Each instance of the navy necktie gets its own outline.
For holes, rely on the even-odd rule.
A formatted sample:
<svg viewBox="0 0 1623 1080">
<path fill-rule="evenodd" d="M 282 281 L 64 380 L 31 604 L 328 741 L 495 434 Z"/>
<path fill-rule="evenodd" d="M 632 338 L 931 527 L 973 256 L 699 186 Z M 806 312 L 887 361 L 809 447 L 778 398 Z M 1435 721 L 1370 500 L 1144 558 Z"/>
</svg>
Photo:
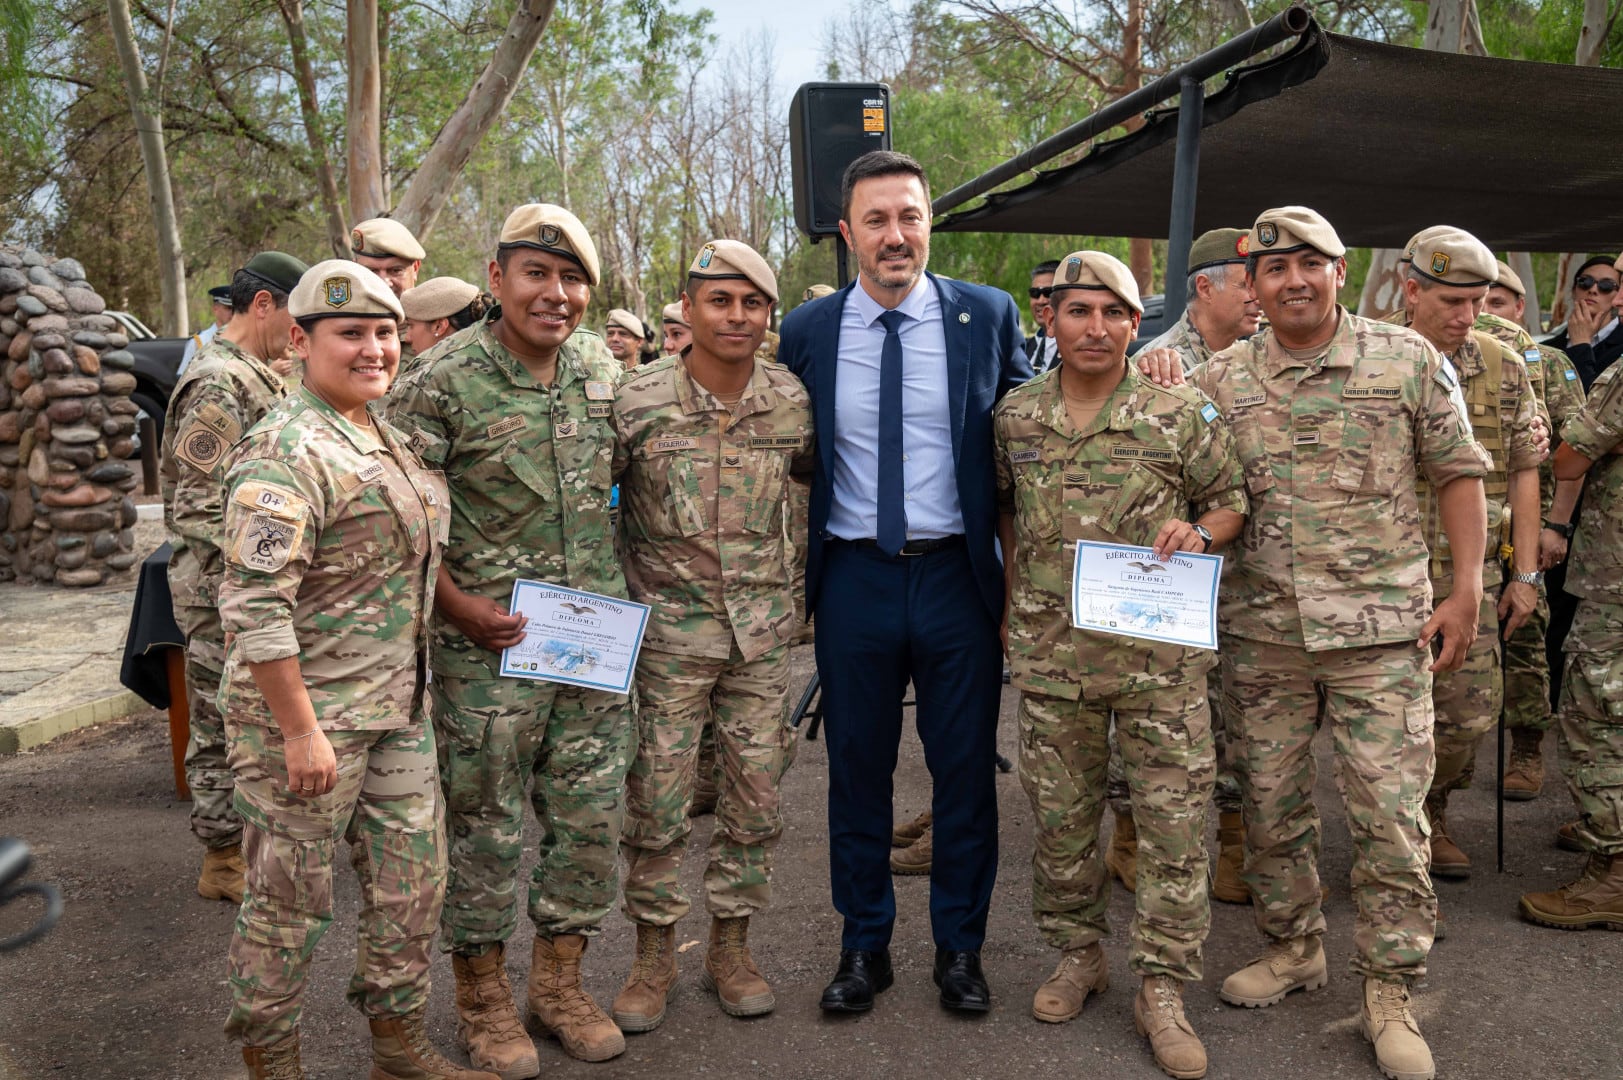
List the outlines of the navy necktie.
<svg viewBox="0 0 1623 1080">
<path fill-rule="evenodd" d="M 878 437 L 877 538 L 879 548 L 891 556 L 899 554 L 906 542 L 906 517 L 904 505 L 903 463 L 902 348 L 899 329 L 906 315 L 898 311 L 888 311 L 878 316 L 886 331 L 881 356 Z"/>
</svg>

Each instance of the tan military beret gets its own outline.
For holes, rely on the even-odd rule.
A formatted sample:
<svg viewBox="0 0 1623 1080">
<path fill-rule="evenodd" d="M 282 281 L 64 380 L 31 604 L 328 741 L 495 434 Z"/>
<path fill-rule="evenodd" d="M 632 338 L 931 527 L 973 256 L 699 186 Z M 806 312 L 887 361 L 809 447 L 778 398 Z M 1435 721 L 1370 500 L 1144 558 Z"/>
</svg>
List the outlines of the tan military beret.
<svg viewBox="0 0 1623 1080">
<path fill-rule="evenodd" d="M 686 327 L 690 325 L 683 315 L 681 302 L 674 302 L 663 307 L 661 315 L 661 323 L 670 323 Z"/>
<path fill-rule="evenodd" d="M 641 338 L 645 337 L 645 329 L 640 319 L 633 313 L 624 309 L 612 309 L 607 313 L 606 326 L 618 326 Z"/>
<path fill-rule="evenodd" d="M 1474 236 L 1464 230 L 1449 228 L 1423 237 L 1413 251 L 1411 268 L 1416 274 L 1435 282 L 1458 286 L 1473 287 L 1493 284 L 1498 277 L 1497 261 L 1491 251 Z"/>
<path fill-rule="evenodd" d="M 1099 251 L 1084 250 L 1075 252 L 1063 259 L 1055 275 L 1052 290 L 1054 294 L 1070 289 L 1095 289 L 1113 292 L 1136 312 L 1142 314 L 1143 308 L 1136 281 L 1128 267 L 1115 257 Z"/>
<path fill-rule="evenodd" d="M 1254 256 L 1295 251 L 1304 248 L 1313 248 L 1330 257 L 1337 258 L 1344 256 L 1346 250 L 1330 223 L 1316 211 L 1303 206 L 1288 206 L 1264 211 L 1256 220 L 1248 236 L 1248 254 Z"/>
<path fill-rule="evenodd" d="M 803 298 L 805 301 L 809 301 L 831 295 L 836 291 L 833 287 L 828 285 L 819 283 L 811 285 L 805 290 Z"/>
<path fill-rule="evenodd" d="M 426 253 L 414 236 L 404 225 L 394 219 L 379 217 L 360 222 L 351 231 L 351 247 L 355 253 L 372 257 L 397 257 L 417 261 L 426 259 Z"/>
<path fill-rule="evenodd" d="M 1432 237 L 1457 230 L 1455 226 L 1445 225 L 1433 225 L 1419 231 L 1410 238 L 1401 250 L 1399 263 L 1412 263 L 1416 249 Z"/>
<path fill-rule="evenodd" d="M 1245 263 L 1249 249 L 1249 232 L 1243 229 L 1223 228 L 1208 231 L 1194 240 L 1189 251 L 1188 268 L 1190 272 L 1226 264 Z"/>
<path fill-rule="evenodd" d="M 1505 288 L 1519 296 L 1525 297 L 1526 291 L 1524 284 L 1514 270 L 1505 261 L 1497 261 L 1498 275 L 1494 283 Z"/>
<path fill-rule="evenodd" d="M 303 275 L 289 296 L 288 311 L 295 320 L 340 316 L 349 317 L 389 317 L 397 320 L 403 317 L 400 301 L 386 283 L 373 272 L 357 263 L 347 260 L 333 259 L 316 264 Z"/>
<path fill-rule="evenodd" d="M 600 283 L 600 263 L 596 248 L 580 220 L 568 210 L 553 204 L 533 203 L 520 206 L 511 212 L 504 223 L 499 238 L 499 250 L 522 246 L 557 254 L 575 261 L 586 272 L 589 285 L 595 286 Z"/>
<path fill-rule="evenodd" d="M 689 276 L 707 279 L 735 279 L 748 281 L 775 303 L 779 300 L 775 274 L 763 258 L 749 246 L 739 241 L 723 239 L 713 241 L 703 246 L 688 269 Z"/>
<path fill-rule="evenodd" d="M 426 322 L 451 317 L 469 305 L 481 293 L 477 286 L 453 277 L 442 276 L 430 279 L 408 290 L 400 296 L 400 302 L 406 317 Z"/>
</svg>

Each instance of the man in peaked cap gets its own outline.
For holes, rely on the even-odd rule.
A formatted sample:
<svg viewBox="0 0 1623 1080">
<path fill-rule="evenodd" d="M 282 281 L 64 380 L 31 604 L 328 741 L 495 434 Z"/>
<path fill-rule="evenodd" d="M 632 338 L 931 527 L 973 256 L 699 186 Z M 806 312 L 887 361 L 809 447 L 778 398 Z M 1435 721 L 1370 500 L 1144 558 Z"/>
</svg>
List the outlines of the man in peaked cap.
<svg viewBox="0 0 1623 1080">
<path fill-rule="evenodd" d="M 1327 978 L 1318 869 L 1319 819 L 1312 797 L 1311 741 L 1321 722 L 1333 732 L 1354 848 L 1353 891 L 1358 910 L 1352 968 L 1364 978 L 1363 1029 L 1385 1074 L 1428 1080 L 1435 1068 L 1410 1006 L 1408 980 L 1424 973 L 1437 912 L 1418 796 L 1430 784 L 1433 755 L 1432 674 L 1460 667 L 1479 626 L 1486 513 L 1482 479 L 1490 465 L 1452 399 L 1458 384 L 1433 346 L 1413 331 L 1360 318 L 1336 303 L 1345 279 L 1344 247 L 1329 222 L 1310 208 L 1295 206 L 1264 211 L 1250 230 L 1247 273 L 1270 326 L 1216 355 L 1192 375 L 1233 426 L 1252 507 L 1220 588 L 1221 662 L 1226 699 L 1248 702 L 1228 717 L 1239 757 L 1247 855 L 1244 878 L 1254 897 L 1257 923 L 1270 942 L 1261 956 L 1225 980 L 1219 995 L 1233 1005 L 1275 1005 L 1293 990 L 1322 988 Z M 1430 483 L 1455 560 L 1454 589 L 1434 610 L 1415 490 L 1421 477 Z M 1442 650 L 1434 664 L 1428 647 L 1438 639 Z"/>
<path fill-rule="evenodd" d="M 608 312 L 603 336 L 610 352 L 628 371 L 637 366 L 641 359 L 640 354 L 648 336 L 644 324 L 635 314 L 627 310 L 616 308 Z"/>
<path fill-rule="evenodd" d="M 1159 387 L 1129 366 L 1125 356 L 1143 311 L 1131 270 L 1109 254 L 1079 250 L 1060 262 L 1053 281 L 1049 322 L 1060 359 L 1055 367 L 1006 395 L 994 415 L 1000 541 L 1010 576 L 1005 625 L 1012 684 L 1020 690 L 1020 774 L 1034 817 L 1033 902 L 1038 928 L 1062 960 L 1032 1000 L 1036 1019 L 1058 1023 L 1079 1016 L 1088 993 L 1103 991 L 1108 980 L 1103 949 L 1109 884 L 1098 839 L 1112 717 L 1133 796 L 1140 860 L 1129 967 L 1143 980 L 1133 1008 L 1138 1030 L 1149 1038 L 1157 1066 L 1177 1078 L 1204 1076 L 1206 1054 L 1183 1009 L 1183 984 L 1201 979 L 1201 949 L 1209 927 L 1204 829 L 1215 769 L 1205 681 L 1216 660 L 1214 651 L 1071 627 L 1070 556 L 1080 541 L 1142 546 L 1164 560 L 1179 552 L 1208 553 L 1225 547 L 1240 534 L 1249 503 L 1233 437 L 1214 405 L 1193 386 Z"/>
<path fill-rule="evenodd" d="M 350 239 L 355 261 L 371 270 L 386 282 L 398 297 L 414 286 L 426 254 L 421 245 L 405 225 L 392 218 L 376 217 L 360 222 L 352 228 Z"/>
<path fill-rule="evenodd" d="M 664 306 L 661 313 L 662 339 L 662 350 L 664 355 L 672 355 L 679 354 L 691 340 L 692 334 L 680 300 Z"/>
<path fill-rule="evenodd" d="M 212 321 L 209 326 L 190 337 L 183 351 L 182 360 L 176 371 L 177 379 L 185 373 L 197 351 L 213 339 L 215 335 L 230 319 L 232 314 L 231 295 L 231 286 L 227 284 L 213 287 L 208 290 L 211 307 Z"/>
<path fill-rule="evenodd" d="M 1256 332 L 1260 322 L 1260 308 L 1244 273 L 1248 247 L 1248 230 L 1223 228 L 1206 232 L 1195 240 L 1190 248 L 1186 309 L 1179 321 L 1143 349 L 1170 348 L 1178 350 L 1186 372 L 1208 359 L 1211 355 Z"/>
<path fill-rule="evenodd" d="M 613 395 L 623 370 L 597 334 L 579 327 L 601 271 L 597 251 L 580 220 L 560 206 L 528 203 L 507 216 L 488 275 L 497 306 L 399 384 L 392 395 L 392 416 L 427 465 L 455 476 L 449 537 L 437 588 L 432 692 L 449 838 L 449 874 L 441 930 L 456 976 L 459 1039 L 479 1066 L 509 1077 L 532 1076 L 540 1069 L 535 1049 L 523 1031 L 504 969 L 504 949 L 518 919 L 522 821 L 527 803 L 535 808 L 544 840 L 528 892 L 528 915 L 536 927 L 527 995 L 533 1019 L 577 1059 L 606 1060 L 624 1051 L 624 1036 L 582 986 L 581 957 L 614 900 L 624 781 L 635 731 L 625 693 L 500 676 L 501 652 L 525 639 L 524 617 L 508 614 L 514 580 L 524 578 L 617 598 L 627 596 L 610 523 Z"/>
<path fill-rule="evenodd" d="M 794 731 L 785 725 L 790 643 L 797 626 L 783 541 L 783 514 L 792 474 L 810 474 L 813 448 L 805 388 L 786 368 L 755 357 L 778 297 L 775 274 L 757 252 L 741 242 L 722 239 L 703 245 L 690 267 L 682 306 L 694 338 L 684 353 L 644 366 L 619 387 L 614 406 L 615 474 L 621 484 L 626 571 L 630 597 L 652 608 L 636 671 L 640 738 L 627 782 L 624 906 L 637 931 L 636 961 L 612 1009 L 624 1031 L 650 1031 L 660 1023 L 677 976 L 675 924 L 691 907 L 680 880 L 702 730 L 713 725 L 719 773 L 717 819 L 704 881 L 711 928 L 701 981 L 730 1016 L 754 1016 L 772 1011 L 775 996 L 753 961 L 746 938 L 750 919 L 770 902 L 771 850 L 782 828 L 778 786 L 792 756 Z"/>
<path fill-rule="evenodd" d="M 230 449 L 287 394 L 283 381 L 272 366 L 287 350 L 292 323 L 287 300 L 307 267 L 297 258 L 278 252 L 261 252 L 234 274 L 229 296 L 230 318 L 199 351 L 171 395 L 160 456 L 166 523 L 174 547 L 168 574 L 177 623 L 185 634 L 189 737 L 185 761 L 193 802 L 190 827 L 206 849 L 197 889 L 202 897 L 242 902 L 244 866 L 240 851 L 242 822 L 233 804 L 234 786 L 227 756 L 224 723 L 216 704 L 224 663 L 224 636 L 215 599 L 224 567 L 221 555 L 224 524 L 224 465 Z"/>
</svg>

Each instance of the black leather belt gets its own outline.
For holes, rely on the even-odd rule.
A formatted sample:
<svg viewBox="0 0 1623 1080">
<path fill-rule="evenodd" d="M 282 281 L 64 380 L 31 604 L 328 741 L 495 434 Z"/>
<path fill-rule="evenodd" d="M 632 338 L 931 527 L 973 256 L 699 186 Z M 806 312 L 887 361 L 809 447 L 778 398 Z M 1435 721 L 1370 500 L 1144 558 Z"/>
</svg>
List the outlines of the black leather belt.
<svg viewBox="0 0 1623 1080">
<path fill-rule="evenodd" d="M 898 553 L 898 557 L 917 557 L 964 545 L 965 539 L 962 534 L 942 538 L 909 540 Z M 878 541 L 872 537 L 848 541 L 860 547 L 879 549 Z"/>
</svg>

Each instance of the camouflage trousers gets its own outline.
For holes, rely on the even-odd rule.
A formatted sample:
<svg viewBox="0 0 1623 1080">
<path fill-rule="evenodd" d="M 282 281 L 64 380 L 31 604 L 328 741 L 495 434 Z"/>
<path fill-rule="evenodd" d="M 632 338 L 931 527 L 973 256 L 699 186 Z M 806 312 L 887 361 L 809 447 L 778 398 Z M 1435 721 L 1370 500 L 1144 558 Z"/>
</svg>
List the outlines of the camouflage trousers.
<svg viewBox="0 0 1623 1080">
<path fill-rule="evenodd" d="M 788 646 L 780 646 L 753 661 L 744 661 L 735 644 L 728 660 L 685 656 L 644 648 L 637 663 L 638 747 L 626 783 L 626 815 L 621 850 L 627 865 L 624 888 L 625 914 L 636 923 L 658 926 L 673 924 L 692 908 L 678 877 L 691 826 L 688 814 L 696 782 L 701 732 L 708 726 L 715 734 L 719 778 L 716 817 L 704 878 L 707 911 L 719 918 L 744 918 L 767 908 L 771 893 L 771 853 L 782 828 L 779 783 L 791 762 L 796 734 L 785 722 L 789 673 Z"/>
<path fill-rule="evenodd" d="M 1581 599 L 1565 642 L 1566 660 L 1559 717 L 1561 735 L 1567 756 L 1565 774 L 1580 815 L 1576 831 L 1585 849 L 1607 855 L 1623 854 L 1623 606 Z"/>
<path fill-rule="evenodd" d="M 1207 698 L 1216 764 L 1216 776 L 1212 804 L 1218 814 L 1239 813 L 1241 809 L 1239 786 L 1230 754 L 1226 722 L 1223 714 L 1221 684 L 1215 671 L 1205 676 L 1208 681 Z M 1111 810 L 1120 816 L 1131 813 L 1130 792 L 1122 757 L 1112 723 L 1107 776 L 1107 795 Z"/>
<path fill-rule="evenodd" d="M 1468 780 L 1480 741 L 1488 733 L 1496 729 L 1502 698 L 1502 685 L 1497 597 L 1485 594 L 1480 610 L 1478 632 L 1461 669 L 1433 677 L 1435 770 L 1430 793 L 1433 798 L 1445 803 L 1449 792 L 1460 787 Z"/>
<path fill-rule="evenodd" d="M 434 733 L 421 723 L 400 730 L 328 732 L 337 760 L 337 783 L 332 793 L 305 799 L 288 790 L 283 739 L 274 727 L 229 724 L 230 761 L 236 780 L 236 802 L 244 824 L 245 892 L 228 953 L 232 1007 L 225 1029 L 228 1036 L 253 1047 L 278 1042 L 298 1030 L 304 988 L 314 950 L 332 921 L 332 879 L 336 843 L 353 818 L 357 824 L 350 830 L 367 854 L 354 862 L 361 875 L 356 967 L 346 994 L 349 1001 L 371 1018 L 402 1015 L 425 1007 L 429 996 L 432 944 L 445 881 L 444 840 L 436 781 Z"/>
<path fill-rule="evenodd" d="M 1092 945 L 1108 933 L 1109 884 L 1099 843 L 1112 715 L 1127 777 L 1138 840 L 1138 876 L 1129 964 L 1140 975 L 1164 974 L 1188 982 L 1202 978 L 1201 950 L 1210 926 L 1204 829 L 1215 769 L 1208 705 L 1200 681 L 1096 700 L 1073 701 L 1028 693 L 1021 694 L 1019 775 L 1034 812 L 1033 909 L 1038 929 L 1049 945 L 1062 950 Z"/>
<path fill-rule="evenodd" d="M 210 607 L 176 607 L 175 617 L 186 638 L 185 667 L 189 735 L 185 759 L 186 777 L 193 801 L 189 824 L 195 836 L 208 848 L 225 848 L 241 843 L 242 822 L 233 805 L 233 780 L 227 757 L 225 725 L 217 704 L 224 663 L 224 634 L 217 609 Z"/>
<path fill-rule="evenodd" d="M 806 624 L 806 570 L 809 539 L 809 503 L 810 485 L 791 481 L 787 486 L 787 511 L 783 516 L 785 544 L 784 551 L 790 575 L 790 583 L 795 615 L 794 626 L 798 628 Z"/>
<path fill-rule="evenodd" d="M 1546 732 L 1551 725 L 1549 661 L 1546 650 L 1546 637 L 1551 616 L 1545 591 L 1539 590 L 1534 614 L 1508 638 L 1503 647 L 1503 685 L 1507 728 Z"/>
<path fill-rule="evenodd" d="M 449 839 L 446 901 L 442 915 L 442 948 L 469 951 L 510 938 L 518 919 L 518 885 L 526 795 L 540 826 L 539 859 L 529 884 L 528 912 L 540 935 L 594 934 L 616 895 L 616 849 L 622 826 L 622 796 L 634 730 L 629 703 L 624 696 L 548 682 L 516 678 L 470 679 L 435 674 L 430 684 Z"/>
<path fill-rule="evenodd" d="M 1410 642 L 1308 653 L 1303 647 L 1222 636 L 1220 657 L 1226 706 L 1233 728 L 1245 826 L 1246 865 L 1242 877 L 1252 892 L 1257 925 L 1268 937 L 1281 941 L 1325 933 L 1318 870 L 1322 828 L 1312 792 L 1317 772 L 1311 742 L 1321 723 L 1329 725 L 1336 755 L 1338 780 L 1355 851 L 1350 883 L 1357 907 L 1352 969 L 1367 976 L 1423 975 L 1435 928 L 1436 899 L 1429 873 L 1429 831 L 1422 805 L 1432 779 L 1434 717 L 1429 653 Z"/>
</svg>

